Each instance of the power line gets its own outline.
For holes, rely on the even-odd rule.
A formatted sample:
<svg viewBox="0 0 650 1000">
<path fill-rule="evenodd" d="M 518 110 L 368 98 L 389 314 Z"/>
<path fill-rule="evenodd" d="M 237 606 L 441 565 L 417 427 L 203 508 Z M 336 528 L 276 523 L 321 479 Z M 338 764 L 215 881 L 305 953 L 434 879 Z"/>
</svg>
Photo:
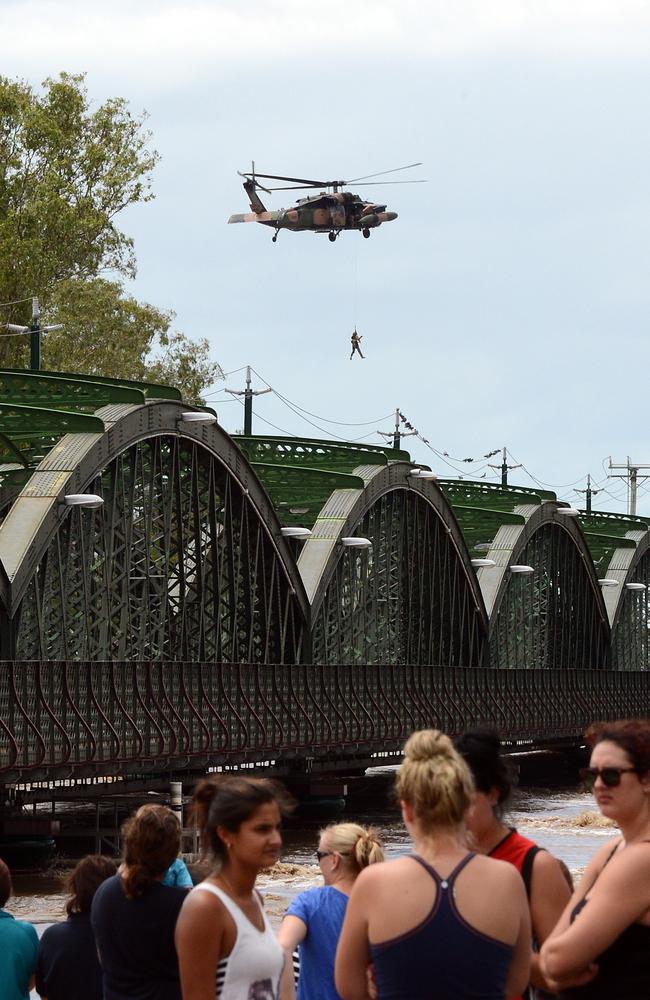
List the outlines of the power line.
<svg viewBox="0 0 650 1000">
<path fill-rule="evenodd" d="M 0 308 L 16 304 L 21 304 L 27 302 L 31 302 L 33 295 L 22 299 L 5 302 L 0 302 Z"/>
</svg>

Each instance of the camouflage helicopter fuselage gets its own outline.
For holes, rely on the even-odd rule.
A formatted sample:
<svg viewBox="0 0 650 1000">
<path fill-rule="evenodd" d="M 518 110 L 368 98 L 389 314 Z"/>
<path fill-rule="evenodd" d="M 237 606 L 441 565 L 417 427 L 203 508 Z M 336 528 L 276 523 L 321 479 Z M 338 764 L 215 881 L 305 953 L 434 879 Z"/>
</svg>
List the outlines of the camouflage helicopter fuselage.
<svg viewBox="0 0 650 1000">
<path fill-rule="evenodd" d="M 370 230 L 397 218 L 397 213 L 385 211 L 387 206 L 365 201 L 357 195 L 347 192 L 321 193 L 317 195 L 299 199 L 294 208 L 267 211 L 260 199 L 254 181 L 248 180 L 243 185 L 249 198 L 251 213 L 231 215 L 228 223 L 257 222 L 275 229 L 274 243 L 280 230 L 309 231 L 327 234 L 333 242 L 342 230 L 359 230 L 366 239 L 370 236 Z"/>
</svg>

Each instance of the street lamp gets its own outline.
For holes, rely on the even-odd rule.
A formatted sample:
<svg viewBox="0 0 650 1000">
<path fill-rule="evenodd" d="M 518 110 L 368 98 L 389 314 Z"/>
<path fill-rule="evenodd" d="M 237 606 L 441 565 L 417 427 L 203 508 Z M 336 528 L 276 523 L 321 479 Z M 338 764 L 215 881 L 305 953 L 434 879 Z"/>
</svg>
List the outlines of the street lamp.
<svg viewBox="0 0 650 1000">
<path fill-rule="evenodd" d="M 288 526 L 280 528 L 282 537 L 292 538 L 305 541 L 312 533 L 310 529 L 300 526 Z"/>
<path fill-rule="evenodd" d="M 601 587 L 615 587 L 620 585 L 619 581 L 615 579 L 609 578 L 602 578 L 597 581 Z"/>
<path fill-rule="evenodd" d="M 183 412 L 178 423 L 194 423 L 213 424 L 217 422 L 217 415 L 203 411 L 189 411 L 187 412 Z"/>
<path fill-rule="evenodd" d="M 472 558 L 471 561 L 472 566 L 479 568 L 482 567 L 493 567 L 497 564 L 494 560 L 487 558 Z"/>
<path fill-rule="evenodd" d="M 94 494 L 73 494 L 65 495 L 62 503 L 66 506 L 75 506 L 90 509 L 95 509 L 103 506 L 104 501 L 101 496 Z"/>
<path fill-rule="evenodd" d="M 514 574 L 523 575 L 529 575 L 534 573 L 534 568 L 531 566 L 523 564 L 513 564 L 509 566 L 509 570 Z"/>
<path fill-rule="evenodd" d="M 575 517 L 579 516 L 580 512 L 578 509 L 569 507 L 556 508 L 556 514 L 566 517 Z"/>
<path fill-rule="evenodd" d="M 365 549 L 372 547 L 372 542 L 370 539 L 356 536 L 351 536 L 347 537 L 342 537 L 340 540 L 341 545 L 345 547 Z"/>
<path fill-rule="evenodd" d="M 410 478 L 424 480 L 430 480 L 435 481 L 438 477 L 436 473 L 431 470 L 419 469 L 413 469 L 408 472 L 407 478 Z"/>
</svg>

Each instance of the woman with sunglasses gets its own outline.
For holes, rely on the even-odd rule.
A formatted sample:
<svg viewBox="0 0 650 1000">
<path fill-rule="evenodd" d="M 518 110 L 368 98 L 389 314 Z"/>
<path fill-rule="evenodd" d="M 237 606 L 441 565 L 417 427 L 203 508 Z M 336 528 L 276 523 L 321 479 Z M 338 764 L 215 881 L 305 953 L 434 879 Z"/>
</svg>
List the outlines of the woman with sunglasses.
<svg viewBox="0 0 650 1000">
<path fill-rule="evenodd" d="M 476 788 L 466 822 L 476 848 L 490 857 L 510 862 L 520 873 L 524 881 L 530 910 L 534 944 L 537 949 L 553 930 L 571 895 L 571 891 L 557 859 L 504 822 L 503 814 L 511 795 L 513 782 L 507 765 L 501 754 L 501 741 L 495 729 L 475 729 L 466 731 L 454 741 L 454 745 L 470 767 Z M 535 950 L 532 954 L 530 975 L 531 987 L 522 995 L 527 1000 L 541 995 L 533 991 L 549 987 L 539 968 L 539 953 Z"/>
<path fill-rule="evenodd" d="M 278 933 L 278 938 L 288 957 L 300 946 L 300 973 L 298 981 L 297 1000 L 338 1000 L 339 996 L 334 986 L 334 965 L 336 950 L 350 892 L 360 872 L 369 865 L 383 861 L 384 855 L 375 830 L 352 823 L 343 823 L 329 826 L 320 831 L 319 844 L 316 854 L 325 885 L 302 892 L 292 901 Z"/>
<path fill-rule="evenodd" d="M 650 995 L 650 722 L 645 719 L 592 724 L 585 737 L 592 750 L 590 764 L 581 774 L 592 789 L 601 814 L 614 821 L 622 835 L 602 846 L 587 868 L 560 920 L 542 948 L 541 963 L 547 978 L 554 981 L 561 1000 L 639 1000 Z"/>
</svg>

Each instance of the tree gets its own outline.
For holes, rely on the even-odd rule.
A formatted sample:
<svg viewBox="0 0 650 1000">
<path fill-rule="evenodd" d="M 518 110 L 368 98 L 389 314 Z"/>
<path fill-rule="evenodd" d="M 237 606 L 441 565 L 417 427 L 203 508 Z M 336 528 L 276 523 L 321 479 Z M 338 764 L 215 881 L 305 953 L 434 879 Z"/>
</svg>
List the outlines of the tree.
<svg viewBox="0 0 650 1000">
<path fill-rule="evenodd" d="M 66 323 L 66 333 L 51 337 L 44 349 L 44 361 L 49 367 L 91 373 L 140 378 L 150 371 L 185 380 L 180 386 L 195 400 L 220 371 L 208 358 L 206 341 L 194 342 L 180 333 L 169 333 L 173 315 L 127 296 L 119 278 L 133 278 L 137 269 L 132 240 L 118 228 L 117 217 L 125 207 L 152 199 L 151 174 L 158 159 L 145 126 L 146 116 L 133 117 L 125 100 L 114 97 L 93 110 L 82 76 L 63 73 L 58 79 L 47 79 L 39 95 L 27 83 L 0 78 L 0 302 L 14 303 L 0 309 L 0 322 L 30 323 L 31 297 L 38 294 L 46 320 Z M 0 365 L 24 365 L 28 347 L 18 337 L 0 337 Z M 163 356 L 147 358 L 156 342 Z"/>
<path fill-rule="evenodd" d="M 179 332 L 170 332 L 170 325 L 175 315 L 126 295 L 120 283 L 99 278 L 84 281 L 72 280 L 59 282 L 55 287 L 47 310 L 43 316 L 44 324 L 63 324 L 63 329 L 43 335 L 43 368 L 57 371 L 65 370 L 110 377 L 120 377 L 164 383 L 178 387 L 187 401 L 199 403 L 204 390 L 222 375 L 219 365 L 209 359 L 209 345 L 206 339 L 191 340 Z"/>
</svg>

